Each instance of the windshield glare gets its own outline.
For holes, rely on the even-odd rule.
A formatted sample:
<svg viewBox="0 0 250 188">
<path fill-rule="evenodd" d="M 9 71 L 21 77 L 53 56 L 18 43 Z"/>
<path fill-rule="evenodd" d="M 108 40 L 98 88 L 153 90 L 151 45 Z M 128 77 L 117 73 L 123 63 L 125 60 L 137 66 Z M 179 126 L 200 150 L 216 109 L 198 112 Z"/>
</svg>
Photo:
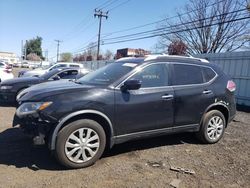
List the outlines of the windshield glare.
<svg viewBox="0 0 250 188">
<path fill-rule="evenodd" d="M 86 84 L 92 84 L 109 85 L 111 84 L 125 75 L 135 68 L 138 65 L 134 63 L 112 63 L 95 71 L 90 73 L 83 77 L 78 80 L 79 83 Z"/>
</svg>

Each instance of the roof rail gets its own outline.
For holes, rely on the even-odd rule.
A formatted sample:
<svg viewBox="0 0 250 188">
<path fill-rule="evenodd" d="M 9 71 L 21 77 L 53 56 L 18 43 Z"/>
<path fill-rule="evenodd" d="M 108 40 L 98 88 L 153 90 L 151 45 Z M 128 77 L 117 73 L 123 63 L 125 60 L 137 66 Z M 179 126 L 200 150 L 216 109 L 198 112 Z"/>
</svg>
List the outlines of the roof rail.
<svg viewBox="0 0 250 188">
<path fill-rule="evenodd" d="M 185 56 L 171 55 L 164 54 L 160 55 L 147 55 L 145 59 L 143 60 L 145 61 L 157 59 L 161 57 L 174 57 L 172 58 L 177 57 L 175 58 L 191 59 L 198 60 L 205 63 L 209 63 L 209 61 L 205 59 L 197 58 L 190 55 L 189 56 Z"/>
<path fill-rule="evenodd" d="M 121 58 L 115 61 L 117 61 L 117 62 L 125 60 L 134 59 L 137 57 L 123 57 Z"/>
</svg>

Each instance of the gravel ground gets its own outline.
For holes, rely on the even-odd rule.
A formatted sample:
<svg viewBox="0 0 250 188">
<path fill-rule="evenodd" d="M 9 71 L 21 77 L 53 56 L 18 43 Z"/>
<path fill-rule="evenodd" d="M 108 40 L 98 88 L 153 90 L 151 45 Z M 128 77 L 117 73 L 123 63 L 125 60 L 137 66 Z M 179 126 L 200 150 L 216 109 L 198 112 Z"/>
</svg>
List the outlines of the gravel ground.
<svg viewBox="0 0 250 188">
<path fill-rule="evenodd" d="M 201 144 L 190 134 L 169 135 L 145 140 L 135 141 L 123 144 L 117 145 L 110 151 L 106 152 L 102 158 L 94 165 L 86 169 L 70 170 L 63 169 L 50 154 L 46 147 L 33 148 L 30 138 L 26 137 L 18 128 L 11 128 L 13 117 L 15 111 L 15 107 L 0 107 L 0 187 L 22 187 L 26 188 L 33 187 L 106 187 L 171 187 L 170 184 L 173 180 L 180 180 L 179 187 L 225 187 L 229 188 L 242 187 L 249 187 L 250 183 L 250 114 L 243 112 L 238 112 L 235 119 L 226 130 L 224 137 L 219 143 L 212 145 L 205 145 Z M 193 170 L 196 174 L 189 174 L 177 172 L 170 170 L 170 166 L 185 168 L 183 169 Z"/>
</svg>

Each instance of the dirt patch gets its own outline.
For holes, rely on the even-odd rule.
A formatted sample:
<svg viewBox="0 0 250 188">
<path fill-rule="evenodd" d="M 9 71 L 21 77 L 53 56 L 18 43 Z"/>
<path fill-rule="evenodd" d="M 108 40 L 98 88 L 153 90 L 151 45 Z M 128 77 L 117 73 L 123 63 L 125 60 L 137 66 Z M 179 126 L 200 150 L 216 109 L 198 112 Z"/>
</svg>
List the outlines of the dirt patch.
<svg viewBox="0 0 250 188">
<path fill-rule="evenodd" d="M 18 128 L 11 128 L 13 116 L 15 112 L 15 107 L 0 107 L 0 188 L 13 187 L 34 187 L 38 188 L 43 187 L 145 187 L 171 187 L 169 184 L 177 181 L 180 187 L 249 187 L 250 183 L 250 116 L 248 113 L 238 112 L 234 122 L 231 123 L 226 130 L 224 138 L 219 143 L 212 145 L 201 145 L 193 136 L 193 134 L 181 134 L 161 137 L 131 142 L 117 145 L 110 151 L 104 154 L 103 158 L 98 161 L 95 165 L 85 169 L 73 170 L 66 170 L 57 163 L 46 147 L 37 148 L 33 147 L 30 138 L 26 137 Z M 171 165 L 172 166 L 194 171 L 195 174 L 182 173 L 170 170 Z"/>
</svg>

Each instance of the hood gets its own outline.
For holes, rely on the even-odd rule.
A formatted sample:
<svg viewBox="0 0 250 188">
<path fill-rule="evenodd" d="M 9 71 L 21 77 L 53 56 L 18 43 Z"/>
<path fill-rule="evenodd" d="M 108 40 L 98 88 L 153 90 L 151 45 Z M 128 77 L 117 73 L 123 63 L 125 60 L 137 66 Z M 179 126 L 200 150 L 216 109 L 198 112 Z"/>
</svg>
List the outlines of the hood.
<svg viewBox="0 0 250 188">
<path fill-rule="evenodd" d="M 18 102 L 23 101 L 37 101 L 41 100 L 46 97 L 60 94 L 64 93 L 77 92 L 81 91 L 88 90 L 95 87 L 96 86 L 87 85 L 83 85 L 76 83 L 72 81 L 66 80 L 62 80 L 58 81 L 48 82 L 44 83 L 35 85 L 24 90 L 20 93 L 17 97 Z"/>
<path fill-rule="evenodd" d="M 36 77 L 21 77 L 19 78 L 8 79 L 8 80 L 2 82 L 1 85 L 12 85 L 20 83 L 30 83 L 35 84 L 33 83 L 38 83 L 43 79 Z"/>
</svg>

